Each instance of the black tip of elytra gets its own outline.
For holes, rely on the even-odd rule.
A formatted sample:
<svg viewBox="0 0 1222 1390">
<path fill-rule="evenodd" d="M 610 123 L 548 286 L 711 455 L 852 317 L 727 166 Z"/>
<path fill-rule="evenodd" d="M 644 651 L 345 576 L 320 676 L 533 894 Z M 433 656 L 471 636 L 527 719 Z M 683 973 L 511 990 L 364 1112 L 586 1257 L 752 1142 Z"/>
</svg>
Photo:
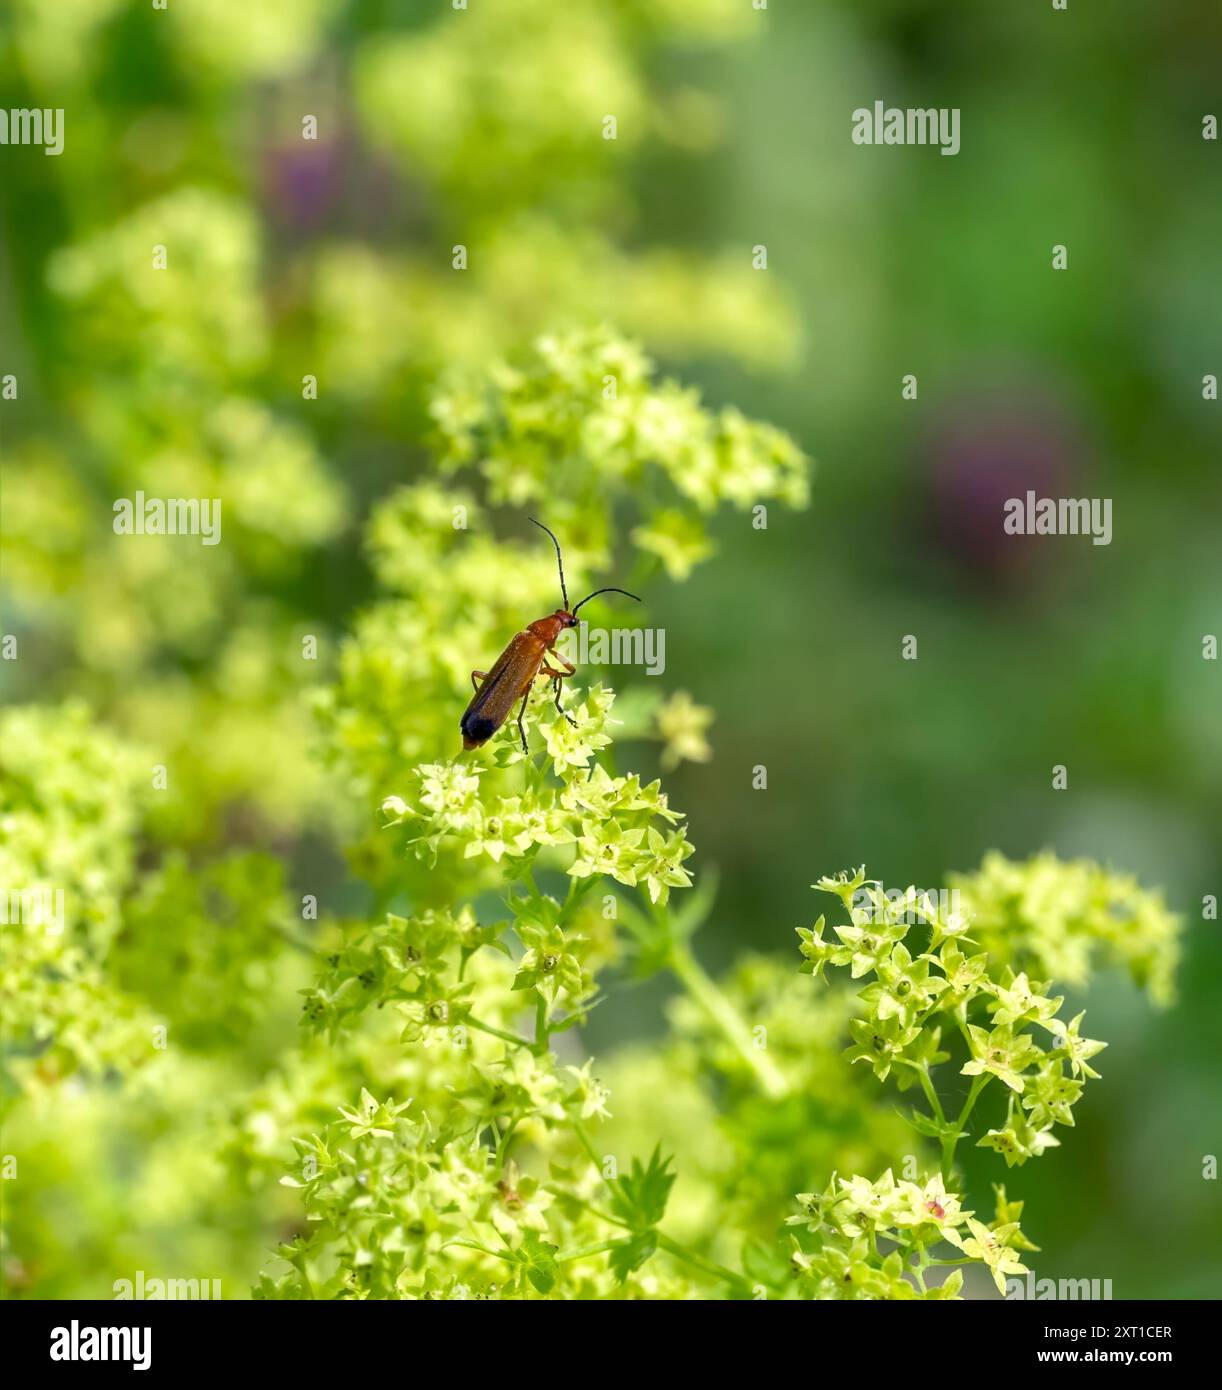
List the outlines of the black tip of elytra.
<svg viewBox="0 0 1222 1390">
<path fill-rule="evenodd" d="M 472 745 L 482 743 L 492 736 L 496 729 L 496 724 L 489 718 L 476 715 L 462 721 L 460 729 L 466 740 L 470 740 Z"/>
</svg>

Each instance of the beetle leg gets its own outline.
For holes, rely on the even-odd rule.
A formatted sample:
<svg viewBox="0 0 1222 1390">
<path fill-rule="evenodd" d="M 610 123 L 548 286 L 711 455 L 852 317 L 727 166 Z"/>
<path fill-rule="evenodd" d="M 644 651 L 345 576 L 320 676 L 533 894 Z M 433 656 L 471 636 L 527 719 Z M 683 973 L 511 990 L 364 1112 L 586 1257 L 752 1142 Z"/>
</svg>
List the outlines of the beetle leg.
<svg viewBox="0 0 1222 1390">
<path fill-rule="evenodd" d="M 555 705 L 558 713 L 562 714 L 573 727 L 577 727 L 577 722 L 574 717 L 562 709 L 560 702 L 562 680 L 576 673 L 576 667 L 571 665 L 552 651 L 551 655 L 569 668 L 568 670 L 563 672 L 552 669 L 545 662 L 542 669 L 542 673 L 553 681 L 555 696 Z"/>
<path fill-rule="evenodd" d="M 471 673 L 473 687 L 478 693 L 478 680 L 486 678 L 489 672 L 480 670 L 473 670 Z"/>
<path fill-rule="evenodd" d="M 522 744 L 523 753 L 528 755 L 528 748 L 526 736 L 523 724 L 523 719 L 530 693 L 531 687 L 528 685 L 526 692 L 523 697 L 517 719 L 518 726 Z"/>
<path fill-rule="evenodd" d="M 577 727 L 577 720 L 570 714 L 561 707 L 560 700 L 562 688 L 562 678 L 557 676 L 554 683 L 555 691 L 555 705 L 558 713 L 562 714 L 565 718 L 573 727 Z"/>
</svg>

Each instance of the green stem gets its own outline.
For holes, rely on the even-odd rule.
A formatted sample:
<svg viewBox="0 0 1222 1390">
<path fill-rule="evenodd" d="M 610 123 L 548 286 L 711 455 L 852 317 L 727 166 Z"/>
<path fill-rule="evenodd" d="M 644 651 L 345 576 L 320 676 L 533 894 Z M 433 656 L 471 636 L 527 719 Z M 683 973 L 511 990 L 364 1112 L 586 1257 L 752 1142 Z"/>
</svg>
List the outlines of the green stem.
<svg viewBox="0 0 1222 1390">
<path fill-rule="evenodd" d="M 767 1094 L 775 1099 L 787 1095 L 788 1087 L 784 1077 L 766 1053 L 756 1048 L 746 1024 L 730 1002 L 701 966 L 685 944 L 676 941 L 671 947 L 669 965 L 674 975 L 734 1046 L 756 1076 Z"/>
<path fill-rule="evenodd" d="M 532 901 L 536 903 L 542 903 L 542 896 L 534 878 L 532 863 L 527 863 L 525 866 L 522 880 L 529 890 L 529 895 Z"/>
<path fill-rule="evenodd" d="M 503 1169 L 509 1146 L 521 1118 L 521 1115 L 515 1115 L 499 1139 L 494 1160 L 498 1171 Z"/>
<path fill-rule="evenodd" d="M 919 1264 L 914 1267 L 913 1271 L 918 1287 L 922 1293 L 928 1292 L 924 1277 L 924 1271 L 928 1263 L 922 1248 L 922 1258 Z"/>
<path fill-rule="evenodd" d="M 659 1247 L 681 1261 L 713 1277 L 723 1281 L 749 1296 L 751 1292 L 751 1285 L 744 1277 L 729 1270 L 724 1267 L 693 1252 L 660 1231 L 654 1230 Z"/>
<path fill-rule="evenodd" d="M 629 1243 L 626 1239 L 618 1238 L 608 1240 L 560 1254 L 555 1257 L 556 1263 L 562 1263 L 606 1252 Z M 513 1251 L 496 1251 L 476 1241 L 463 1238 L 452 1238 L 441 1248 L 458 1247 L 474 1250 L 485 1255 L 505 1261 L 513 1262 Z"/>
<path fill-rule="evenodd" d="M 579 1204 L 597 1218 L 607 1223 L 629 1231 L 634 1229 L 631 1224 L 596 1207 L 592 1204 L 577 1199 Z"/>
<path fill-rule="evenodd" d="M 535 1038 L 532 1050 L 535 1054 L 541 1056 L 546 1054 L 550 1029 L 548 1025 L 549 1006 L 542 994 L 538 992 L 536 1005 L 535 1024 Z"/>
<path fill-rule="evenodd" d="M 489 1035 L 496 1037 L 513 1046 L 530 1047 L 528 1040 L 518 1035 L 485 1023 L 468 1014 L 464 1021 L 470 1027 Z"/>
<path fill-rule="evenodd" d="M 570 877 L 569 882 L 569 888 L 557 922 L 557 926 L 563 926 L 573 910 L 579 905 L 582 898 L 598 880 L 598 875 L 591 875 L 581 879 Z"/>
<path fill-rule="evenodd" d="M 940 1124 L 944 1125 L 946 1121 L 942 1106 L 932 1083 L 927 1063 L 917 1063 L 905 1058 L 897 1058 L 898 1063 L 910 1067 L 916 1074 L 933 1113 L 933 1117 Z"/>
<path fill-rule="evenodd" d="M 991 1078 L 988 1074 L 981 1074 L 974 1079 L 964 1106 L 955 1123 L 955 1133 L 944 1138 L 942 1145 L 942 1176 L 944 1184 L 949 1183 L 956 1149 L 963 1136 L 967 1121 L 983 1088 Z"/>
<path fill-rule="evenodd" d="M 500 1252 L 487 1247 L 475 1241 L 456 1237 L 446 1242 L 442 1248 L 456 1246 L 477 1251 L 491 1257 L 506 1260 L 510 1258 L 505 1252 Z"/>
<path fill-rule="evenodd" d="M 555 1258 L 558 1264 L 606 1252 L 631 1243 L 625 1238 L 615 1238 L 569 1252 L 558 1254 Z"/>
<path fill-rule="evenodd" d="M 574 1121 L 572 1127 L 575 1134 L 605 1185 L 610 1189 L 614 1186 L 603 1172 L 603 1158 L 596 1150 L 584 1125 L 579 1121 Z"/>
</svg>

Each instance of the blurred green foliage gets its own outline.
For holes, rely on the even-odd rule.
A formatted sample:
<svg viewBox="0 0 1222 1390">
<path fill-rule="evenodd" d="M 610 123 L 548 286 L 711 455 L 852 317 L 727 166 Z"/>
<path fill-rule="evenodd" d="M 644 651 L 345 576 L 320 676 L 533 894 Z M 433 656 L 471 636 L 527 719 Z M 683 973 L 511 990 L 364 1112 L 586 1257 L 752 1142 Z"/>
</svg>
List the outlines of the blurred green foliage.
<svg viewBox="0 0 1222 1390">
<path fill-rule="evenodd" d="M 65 935 L 6 943 L 6 1071 L 5 1294 L 107 1296 L 116 1277 L 204 1274 L 244 1297 L 274 1244 L 300 1233 L 298 1203 L 278 1185 L 294 1137 L 322 1130 L 361 1090 L 424 1097 L 445 1083 L 380 1014 L 341 1050 L 299 1035 L 300 991 L 316 986 L 314 952 L 448 887 L 398 855 L 371 813 L 416 763 L 451 754 L 468 672 L 556 590 L 547 548 L 504 546 L 530 505 L 561 530 L 574 575 L 649 587 L 650 619 L 669 631 L 667 686 L 717 710 L 703 762 L 705 719 L 672 704 L 670 733 L 649 681 L 624 688 L 616 709 L 644 777 L 665 757 L 702 866 L 719 865 L 722 891 L 701 938 L 725 985 L 807 1101 L 767 1102 L 709 1033 L 706 1013 L 652 981 L 590 1015 L 583 1042 L 610 1061 L 611 1144 L 644 1157 L 660 1138 L 680 1172 L 667 1217 L 696 1239 L 733 1193 L 736 1228 L 765 1232 L 832 1167 L 874 1173 L 903 1141 L 874 1094 L 843 1079 L 841 1004 L 816 1010 L 787 956 L 813 869 L 867 858 L 897 883 L 934 884 L 985 854 L 1086 856 L 1161 884 L 1190 924 L 1176 1007 L 1154 1017 L 1117 971 L 1093 983 L 1091 1031 L 1109 1040 L 1107 1075 L 1081 1107 L 1073 1141 L 1022 1174 L 1041 1274 L 1112 1277 L 1118 1295 L 1205 1295 L 1222 1281 L 1222 1210 L 1201 1158 L 1217 1152 L 1222 1050 L 1208 1044 L 1222 981 L 1216 921 L 1201 920 L 1222 875 L 1222 699 L 1200 642 L 1222 622 L 1218 405 L 1201 400 L 1201 375 L 1220 370 L 1222 183 L 1200 116 L 1216 108 L 1222 17 L 1193 3 L 960 7 L 936 0 L 751 7 L 728 0 L 449 6 L 429 0 L 210 1 L 158 11 L 113 0 L 16 0 L 0 18 L 0 105 L 65 109 L 64 155 L 6 146 L 0 188 L 0 373 L 17 375 L 18 399 L 0 401 L 3 631 L 18 642 L 5 679 L 3 876 L 65 889 Z M 999 546 L 998 500 L 1031 488 L 1115 498 L 1114 544 Z M 224 498 L 224 544 L 116 543 L 110 504 L 137 492 Z M 852 147 L 848 112 L 875 99 L 963 108 L 961 155 Z M 661 364 L 618 346 L 619 402 L 567 419 L 559 406 L 603 374 L 571 345 L 607 343 L 611 320 Z M 1071 916 L 1068 898 L 1039 896 L 1031 919 L 996 863 L 978 876 L 998 902 L 993 929 Z M 812 511 L 706 515 L 705 502 L 803 501 L 803 473 L 792 437 L 820 459 Z M 1142 932 L 1145 978 L 1166 981 L 1170 957 Z M 452 548 L 454 505 L 468 505 L 471 535 Z M 1053 243 L 1071 247 L 1068 276 L 1047 270 Z M 1094 903 L 1096 869 L 1081 869 L 1074 892 Z M 919 661 L 899 661 L 902 635 L 919 635 Z M 1052 764 L 1069 765 L 1069 791 L 1050 790 Z M 1047 942 L 1063 969 L 1075 932 Z M 899 398 L 907 371 L 919 374 L 919 401 Z"/>
</svg>

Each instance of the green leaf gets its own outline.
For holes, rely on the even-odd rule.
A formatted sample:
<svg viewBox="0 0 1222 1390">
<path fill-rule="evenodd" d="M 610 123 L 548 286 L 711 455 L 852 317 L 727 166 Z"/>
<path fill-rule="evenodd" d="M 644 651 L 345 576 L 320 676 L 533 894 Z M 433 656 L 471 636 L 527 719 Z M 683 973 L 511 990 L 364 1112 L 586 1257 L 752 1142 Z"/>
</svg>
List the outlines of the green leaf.
<svg viewBox="0 0 1222 1390">
<path fill-rule="evenodd" d="M 896 1113 L 921 1135 L 938 1140 L 954 1135 L 958 1132 L 953 1124 L 940 1124 L 931 1116 L 914 1108 L 910 1113 L 906 1114 L 901 1110 L 896 1109 Z"/>
<path fill-rule="evenodd" d="M 524 1233 L 521 1246 L 514 1252 L 515 1259 L 521 1266 L 526 1278 L 538 1292 L 545 1295 L 551 1292 L 557 1283 L 559 1272 L 555 1256 L 558 1247 L 545 1241 L 534 1231 L 529 1230 Z"/>
<path fill-rule="evenodd" d="M 668 1169 L 672 1158 L 662 1158 L 659 1144 L 652 1154 L 647 1167 L 642 1167 L 638 1158 L 633 1160 L 631 1171 L 615 1180 L 611 1203 L 615 1213 L 637 1231 L 643 1231 L 658 1224 L 662 1219 L 676 1175 Z"/>
<path fill-rule="evenodd" d="M 609 1263 L 620 1284 L 625 1282 L 629 1274 L 635 1272 L 655 1253 L 657 1246 L 656 1233 L 652 1230 L 647 1230 L 616 1244 L 610 1252 Z"/>
</svg>

